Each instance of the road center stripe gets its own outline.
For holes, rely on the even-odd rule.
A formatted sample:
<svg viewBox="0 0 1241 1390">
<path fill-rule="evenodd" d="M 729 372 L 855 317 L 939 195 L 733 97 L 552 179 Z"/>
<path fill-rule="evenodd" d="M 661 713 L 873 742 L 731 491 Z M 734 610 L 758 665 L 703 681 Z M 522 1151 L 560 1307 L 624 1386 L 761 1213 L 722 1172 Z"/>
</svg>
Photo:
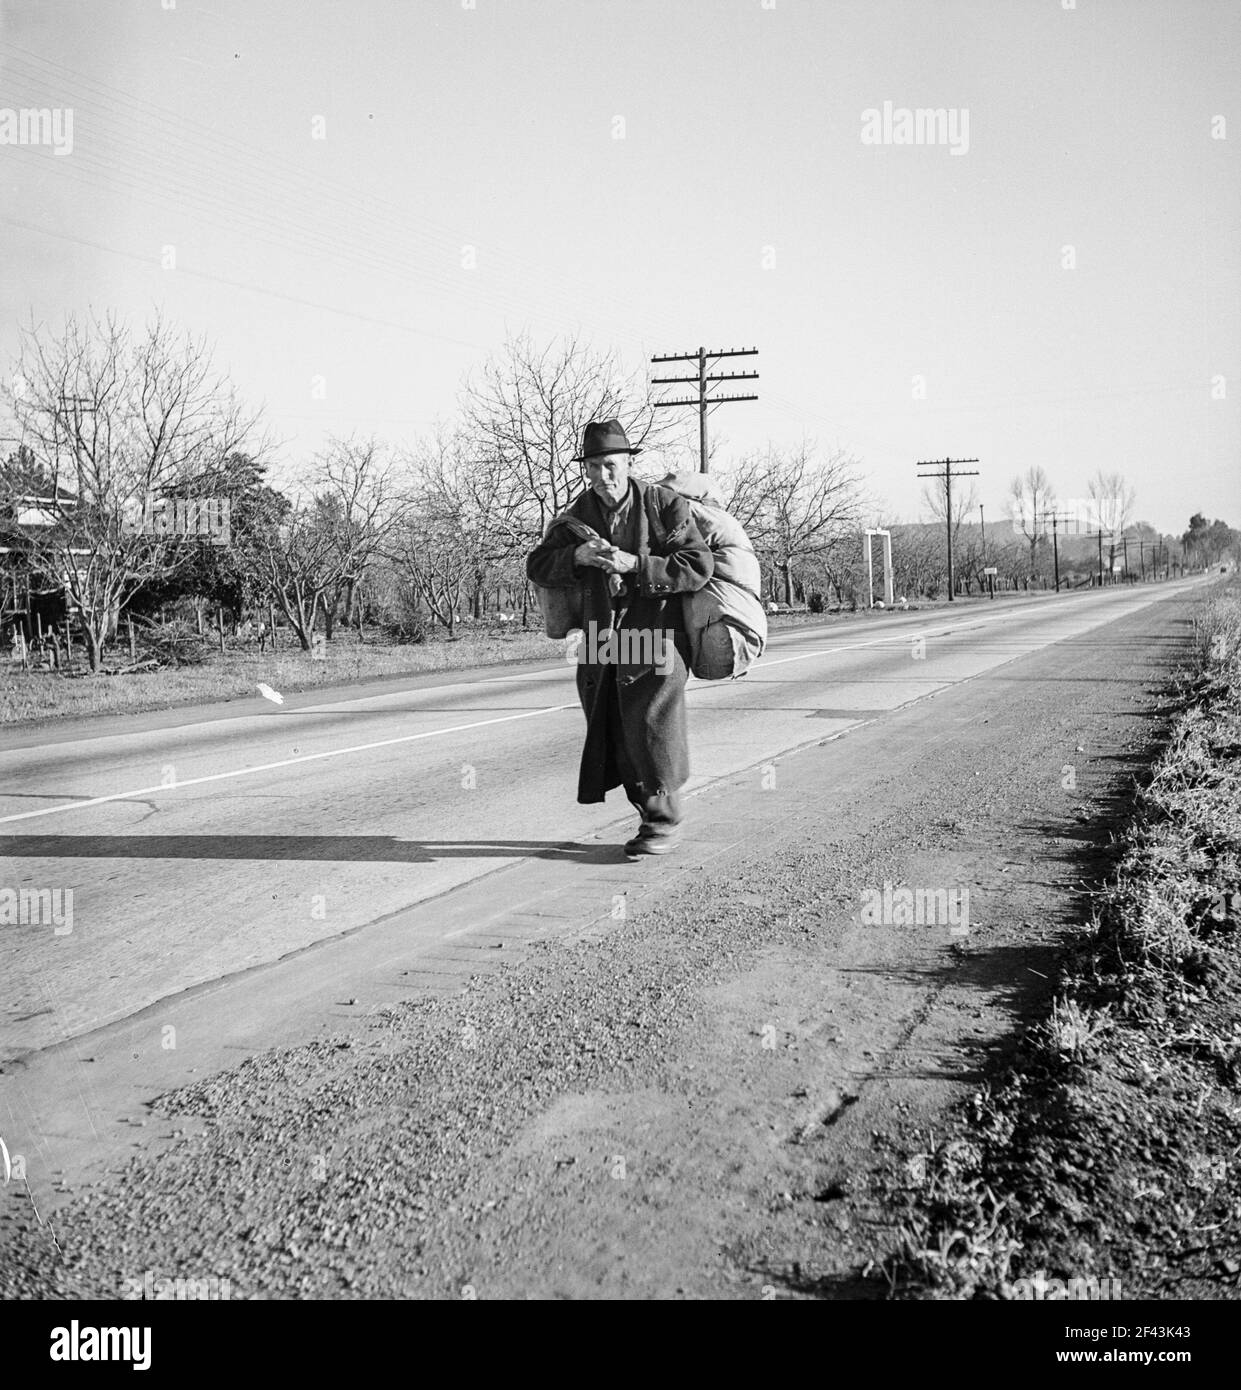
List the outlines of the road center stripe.
<svg viewBox="0 0 1241 1390">
<path fill-rule="evenodd" d="M 180 789 L 186 787 L 255 774 L 279 768 L 457 733 L 581 707 L 578 702 L 574 702 L 471 723 L 326 751 L 184 780 L 169 785 L 163 784 L 77 801 L 62 803 L 56 806 L 0 817 L 1 825 L 63 812 Z"/>
</svg>

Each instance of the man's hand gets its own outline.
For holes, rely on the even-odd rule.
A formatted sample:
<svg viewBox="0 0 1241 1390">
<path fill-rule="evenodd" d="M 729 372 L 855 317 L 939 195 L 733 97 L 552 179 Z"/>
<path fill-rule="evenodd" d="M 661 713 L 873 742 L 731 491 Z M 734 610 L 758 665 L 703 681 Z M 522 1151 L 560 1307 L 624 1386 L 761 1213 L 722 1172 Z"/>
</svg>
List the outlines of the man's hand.
<svg viewBox="0 0 1241 1390">
<path fill-rule="evenodd" d="M 599 552 L 599 557 L 596 562 L 613 574 L 624 574 L 634 572 L 638 566 L 638 556 L 611 545 Z"/>
<path fill-rule="evenodd" d="M 583 543 L 577 547 L 574 553 L 575 564 L 586 567 L 598 567 L 612 574 L 622 574 L 634 572 L 638 566 L 638 556 L 620 549 L 601 539 L 595 539 Z"/>
<path fill-rule="evenodd" d="M 581 543 L 574 551 L 574 565 L 585 567 L 605 567 L 600 557 L 601 552 L 611 549 L 610 545 L 601 538 L 595 538 Z"/>
</svg>

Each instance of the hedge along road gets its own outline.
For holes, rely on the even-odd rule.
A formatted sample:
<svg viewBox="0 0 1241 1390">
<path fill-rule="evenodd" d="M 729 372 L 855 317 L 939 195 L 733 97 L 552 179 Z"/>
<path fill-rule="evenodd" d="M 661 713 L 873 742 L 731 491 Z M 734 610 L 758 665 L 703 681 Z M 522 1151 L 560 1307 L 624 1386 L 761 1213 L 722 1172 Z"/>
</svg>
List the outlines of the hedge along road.
<svg viewBox="0 0 1241 1390">
<path fill-rule="evenodd" d="M 280 960 L 323 941 L 393 921 L 417 904 L 438 898 L 446 910 L 416 928 L 433 939 L 469 931 L 448 911 L 450 895 L 488 875 L 497 910 L 520 898 L 522 866 L 580 863 L 558 888 L 557 920 L 589 920 L 601 903 L 594 871 L 605 864 L 638 875 L 621 857 L 620 843 L 632 830 L 633 813 L 618 790 L 600 807 L 573 801 L 583 725 L 567 663 L 482 681 L 467 679 L 288 710 L 256 700 L 254 716 L 151 729 L 139 715 L 125 734 L 40 744 L 0 754 L 0 887 L 56 892 L 60 924 L 18 924 L 0 932 L 0 976 L 6 983 L 0 1019 L 0 1062 L 63 1043 L 187 990 Z M 834 641 L 823 628 L 778 637 L 743 681 L 689 685 L 693 791 L 732 778 L 743 796 L 763 790 L 764 770 L 792 750 L 829 739 L 1056 642 L 1072 638 L 1204 581 L 1192 579 L 1161 586 L 1082 593 L 1032 603 L 889 619 L 871 636 Z M 688 841 L 703 837 L 689 802 Z"/>
</svg>

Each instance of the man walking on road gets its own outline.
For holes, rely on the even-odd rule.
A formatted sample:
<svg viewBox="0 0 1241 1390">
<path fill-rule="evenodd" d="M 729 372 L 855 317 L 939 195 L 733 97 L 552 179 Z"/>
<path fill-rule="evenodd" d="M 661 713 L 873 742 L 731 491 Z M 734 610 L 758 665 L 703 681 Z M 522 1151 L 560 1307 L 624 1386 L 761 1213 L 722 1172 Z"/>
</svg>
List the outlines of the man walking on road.
<svg viewBox="0 0 1241 1390">
<path fill-rule="evenodd" d="M 630 477 L 631 458 L 641 450 L 631 445 L 618 419 L 587 424 L 580 456 L 589 486 L 549 526 L 544 540 L 528 557 L 527 574 L 532 582 L 549 588 L 576 589 L 583 593 L 583 627 L 586 639 L 578 651 L 577 688 L 588 725 L 579 772 L 578 802 L 585 804 L 605 801 L 605 793 L 620 784 L 641 816 L 639 831 L 625 846 L 627 856 L 669 853 L 678 843 L 683 812 L 679 790 L 690 777 L 684 691 L 690 654 L 680 595 L 700 589 L 713 574 L 713 556 L 698 531 L 687 501 L 670 490 Z M 596 534 L 581 541 L 582 524 Z"/>
</svg>

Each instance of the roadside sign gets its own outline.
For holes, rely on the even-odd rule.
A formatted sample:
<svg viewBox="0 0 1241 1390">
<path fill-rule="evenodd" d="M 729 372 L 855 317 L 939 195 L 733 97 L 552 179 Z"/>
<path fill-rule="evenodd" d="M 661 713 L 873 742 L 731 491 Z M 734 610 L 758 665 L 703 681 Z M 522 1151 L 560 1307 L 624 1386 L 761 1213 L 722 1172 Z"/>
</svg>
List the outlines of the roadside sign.
<svg viewBox="0 0 1241 1390">
<path fill-rule="evenodd" d="M 982 572 L 984 575 L 993 576 L 998 574 L 998 568 L 993 566 L 991 567 L 985 567 Z"/>
</svg>

